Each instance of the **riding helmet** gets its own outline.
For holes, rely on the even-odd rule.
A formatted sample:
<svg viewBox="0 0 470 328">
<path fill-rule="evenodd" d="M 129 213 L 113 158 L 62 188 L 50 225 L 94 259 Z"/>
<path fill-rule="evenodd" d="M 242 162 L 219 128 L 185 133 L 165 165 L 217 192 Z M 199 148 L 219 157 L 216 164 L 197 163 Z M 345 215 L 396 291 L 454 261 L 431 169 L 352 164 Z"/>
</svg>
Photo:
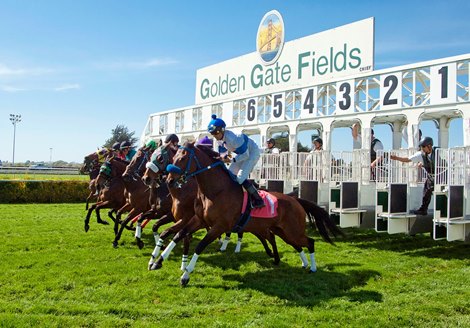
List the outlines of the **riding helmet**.
<svg viewBox="0 0 470 328">
<path fill-rule="evenodd" d="M 153 150 L 155 150 L 157 147 L 157 145 L 155 141 L 153 140 L 149 140 L 146 144 L 145 146 L 150 149 Z"/>
<path fill-rule="evenodd" d="M 120 144 L 121 146 L 120 142 L 116 142 L 112 145 L 112 149 L 116 151 L 120 150 Z"/>
<path fill-rule="evenodd" d="M 421 147 L 425 147 L 429 145 L 433 146 L 433 139 L 430 137 L 425 137 L 420 140 L 419 145 Z"/>
<path fill-rule="evenodd" d="M 205 137 L 201 139 L 196 142 L 196 145 L 199 145 L 213 147 L 213 143 L 212 139 L 211 139 L 206 136 Z"/>
<path fill-rule="evenodd" d="M 208 132 L 212 134 L 218 131 L 222 132 L 225 131 L 226 124 L 225 123 L 222 119 L 218 118 L 217 117 L 215 114 L 212 114 L 211 118 L 213 119 L 209 122 L 208 128 Z"/>
<path fill-rule="evenodd" d="M 123 141 L 120 146 L 121 151 L 122 150 L 126 148 L 130 148 L 131 147 L 131 143 L 128 141 Z"/>
<path fill-rule="evenodd" d="M 274 147 L 275 143 L 275 139 L 271 138 L 269 138 L 266 142 L 267 143 L 271 143 Z"/>
<path fill-rule="evenodd" d="M 165 140 L 165 143 L 173 142 L 174 144 L 174 142 L 178 143 L 179 141 L 179 139 L 177 135 L 175 134 L 171 134 L 167 136 Z"/>
</svg>

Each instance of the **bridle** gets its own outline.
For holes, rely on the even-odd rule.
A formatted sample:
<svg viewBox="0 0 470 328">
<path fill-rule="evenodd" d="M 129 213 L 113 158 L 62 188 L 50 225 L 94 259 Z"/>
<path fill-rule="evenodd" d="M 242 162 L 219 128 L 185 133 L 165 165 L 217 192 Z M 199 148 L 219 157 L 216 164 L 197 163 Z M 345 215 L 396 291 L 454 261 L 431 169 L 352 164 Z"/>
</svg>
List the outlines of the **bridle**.
<svg viewBox="0 0 470 328">
<path fill-rule="evenodd" d="M 189 153 L 189 158 L 187 162 L 186 167 L 184 171 L 180 167 L 173 164 L 167 165 L 166 170 L 167 172 L 179 175 L 178 179 L 174 181 L 174 187 L 181 188 L 183 184 L 186 184 L 190 178 L 218 166 L 225 168 L 224 162 L 220 161 L 215 162 L 208 166 L 203 167 L 200 163 L 197 157 L 193 148 L 184 147 L 183 145 L 178 148 L 184 150 Z M 196 171 L 190 172 L 191 167 L 193 158 L 196 164 Z"/>
<path fill-rule="evenodd" d="M 149 161 L 150 154 L 150 150 L 146 149 L 142 149 L 139 151 L 144 154 L 141 158 L 139 163 L 135 169 L 135 163 L 133 166 L 130 171 L 130 175 L 135 182 L 136 180 L 141 178 L 141 169 L 142 171 L 145 166 L 143 165 Z"/>
</svg>

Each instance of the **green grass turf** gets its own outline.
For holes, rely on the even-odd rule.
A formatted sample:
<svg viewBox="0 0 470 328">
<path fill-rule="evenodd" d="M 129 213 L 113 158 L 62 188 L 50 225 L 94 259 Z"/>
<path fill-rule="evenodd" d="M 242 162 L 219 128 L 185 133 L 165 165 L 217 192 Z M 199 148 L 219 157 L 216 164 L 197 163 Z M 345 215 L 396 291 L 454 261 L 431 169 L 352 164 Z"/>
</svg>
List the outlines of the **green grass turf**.
<svg viewBox="0 0 470 328">
<path fill-rule="evenodd" d="M 141 250 L 136 247 L 132 232 L 125 230 L 118 249 L 112 248 L 113 232 L 111 226 L 98 225 L 93 215 L 89 233 L 83 230 L 84 204 L 49 204 L 45 205 L 0 205 L 0 327 L 279 327 L 470 327 L 470 245 L 459 242 L 433 241 L 429 234 L 414 236 L 378 234 L 372 231 L 354 229 L 346 230 L 348 237 L 337 241 L 336 246 L 327 244 L 311 231 L 316 240 L 317 273 L 311 274 L 301 268 L 299 255 L 277 237 L 281 260 L 280 266 L 274 266 L 255 237 L 245 234 L 241 254 L 234 254 L 235 236 L 226 253 L 219 253 L 217 243 L 210 245 L 200 257 L 188 286 L 184 288 L 179 286 L 181 249 L 179 244 L 160 271 L 147 272 L 147 263 L 154 244 L 150 224 L 144 231 L 143 238 L 147 245 Z M 194 237 L 190 254 L 203 235 L 201 231 Z"/>
</svg>

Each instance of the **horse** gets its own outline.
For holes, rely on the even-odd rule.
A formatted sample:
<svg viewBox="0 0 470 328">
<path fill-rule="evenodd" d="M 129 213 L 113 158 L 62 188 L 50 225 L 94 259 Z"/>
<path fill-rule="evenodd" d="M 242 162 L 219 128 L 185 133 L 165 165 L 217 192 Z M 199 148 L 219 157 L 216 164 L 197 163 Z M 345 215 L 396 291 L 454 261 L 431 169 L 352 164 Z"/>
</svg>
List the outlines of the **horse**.
<svg viewBox="0 0 470 328">
<path fill-rule="evenodd" d="M 112 176 L 110 170 L 103 164 L 98 175 L 95 180 L 96 180 L 97 185 L 101 186 L 101 193 L 100 191 L 98 202 L 91 206 L 88 210 L 85 220 L 85 231 L 89 231 L 89 222 L 92 211 L 95 210 L 96 212 L 98 223 L 107 224 L 109 222 L 101 220 L 99 211 L 103 208 L 111 208 L 107 215 L 116 223 L 118 220 L 112 216 L 112 213 L 117 211 L 126 205 L 125 189 L 123 180 Z"/>
<path fill-rule="evenodd" d="M 196 247 L 194 255 L 185 270 L 180 280 L 181 286 L 186 286 L 195 267 L 198 258 L 207 246 L 223 233 L 231 230 L 237 223 L 242 211 L 243 197 L 242 187 L 230 177 L 223 163 L 218 159 L 218 154 L 209 149 L 186 142 L 182 148 L 178 150 L 173 160 L 173 164 L 168 167 L 169 174 L 166 180 L 170 187 L 183 183 L 190 177 L 194 176 L 198 184 L 198 194 L 199 202 L 195 202 L 195 215 L 183 229 L 175 235 L 173 240 L 162 253 L 156 262 L 158 269 L 179 240 L 199 228 L 201 219 L 210 229 Z M 312 202 L 280 193 L 269 193 L 278 200 L 277 216 L 271 219 L 252 217 L 245 227 L 243 231 L 256 233 L 268 240 L 274 235 L 278 236 L 298 252 L 301 259 L 303 268 L 308 268 L 309 263 L 302 248 L 307 246 L 310 256 L 309 272 L 316 272 L 314 239 L 306 235 L 306 219 L 307 214 L 312 227 L 317 228 L 323 239 L 327 242 L 333 244 L 330 234 L 334 236 L 342 235 L 341 230 L 335 225 L 326 211 Z"/>
<path fill-rule="evenodd" d="M 122 181 L 125 190 L 126 200 L 126 204 L 117 211 L 116 218 L 114 226 L 115 238 L 112 246 L 117 247 L 123 230 L 131 220 L 138 215 L 149 210 L 150 209 L 149 200 L 147 189 L 140 179 L 136 180 L 132 179 L 124 179 L 123 175 L 129 163 L 126 161 L 121 160 L 113 156 L 107 158 L 101 168 L 100 175 L 105 174 L 109 179 Z M 126 218 L 122 223 L 120 229 L 119 226 L 121 215 L 126 211 L 128 211 Z"/>
<path fill-rule="evenodd" d="M 98 196 L 96 186 L 96 177 L 98 176 L 100 167 L 104 161 L 104 160 L 112 151 L 106 148 L 102 148 L 97 151 L 90 154 L 84 157 L 84 161 L 80 169 L 80 174 L 88 174 L 90 178 L 89 189 L 90 189 L 90 193 L 86 199 L 86 211 L 89 207 L 89 202 L 94 196 Z"/>
<path fill-rule="evenodd" d="M 171 235 L 176 233 L 184 227 L 194 215 L 194 201 L 197 200 L 197 183 L 194 178 L 190 180 L 179 188 L 170 188 L 170 192 L 173 200 L 172 210 L 174 217 L 178 219 L 176 224 L 162 232 L 149 261 L 149 270 L 156 270 L 155 260 L 159 253 L 165 239 Z M 142 179 L 147 186 L 163 185 L 167 184 L 162 181 L 163 175 L 167 173 L 166 168 L 168 164 L 172 163 L 176 150 L 168 144 L 162 146 L 156 151 L 147 165 L 147 169 Z M 275 240 L 272 240 L 273 251 L 270 250 L 265 240 L 257 236 L 263 245 L 268 256 L 273 257 L 276 264 L 280 262 L 276 247 Z M 225 251 L 231 234 L 227 232 L 226 237 L 221 246 L 220 251 Z M 239 233 L 237 244 L 235 250 L 236 253 L 240 252 L 243 233 Z M 187 260 L 187 252 L 183 252 L 183 260 L 184 264 Z M 185 243 L 184 250 L 188 249 Z M 209 228 L 202 225 L 201 228 Z M 185 266 L 183 263 L 182 267 L 182 271 Z"/>
<path fill-rule="evenodd" d="M 151 186 L 149 196 L 149 204 L 150 208 L 139 217 L 138 217 L 135 235 L 137 244 L 140 249 L 144 248 L 144 243 L 141 238 L 141 232 L 146 223 L 143 225 L 142 223 L 154 218 L 158 221 L 152 226 L 156 245 L 159 239 L 158 230 L 160 226 L 174 221 L 174 218 L 171 212 L 172 200 L 167 187 L 166 183 L 156 186 Z M 122 175 L 124 180 L 128 182 L 132 180 L 142 182 L 141 177 L 146 169 L 146 165 L 149 160 L 153 152 L 149 147 L 144 146 L 140 148 L 134 156 Z"/>
</svg>

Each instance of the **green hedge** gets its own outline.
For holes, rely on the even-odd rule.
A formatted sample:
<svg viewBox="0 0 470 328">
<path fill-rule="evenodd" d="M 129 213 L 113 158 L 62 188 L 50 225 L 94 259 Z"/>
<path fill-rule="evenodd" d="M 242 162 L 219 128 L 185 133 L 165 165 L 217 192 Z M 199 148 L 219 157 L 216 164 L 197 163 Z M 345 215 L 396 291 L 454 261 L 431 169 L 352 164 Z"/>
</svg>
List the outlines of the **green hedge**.
<svg viewBox="0 0 470 328">
<path fill-rule="evenodd" d="M 88 182 L 80 181 L 0 181 L 0 203 L 62 203 L 85 202 L 89 193 Z"/>
</svg>

